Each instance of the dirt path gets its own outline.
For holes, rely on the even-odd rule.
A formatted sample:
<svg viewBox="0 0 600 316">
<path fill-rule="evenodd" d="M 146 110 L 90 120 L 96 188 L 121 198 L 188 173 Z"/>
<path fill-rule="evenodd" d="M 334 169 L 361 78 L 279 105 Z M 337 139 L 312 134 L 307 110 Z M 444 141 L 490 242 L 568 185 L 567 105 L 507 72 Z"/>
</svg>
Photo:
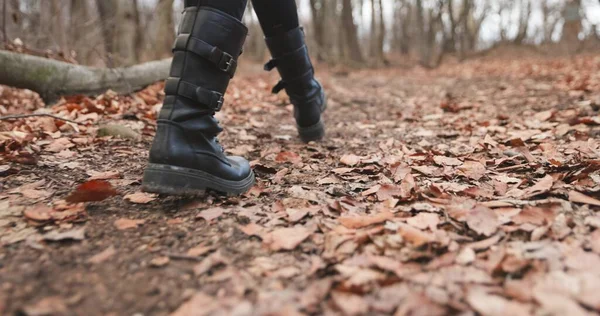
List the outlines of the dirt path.
<svg viewBox="0 0 600 316">
<path fill-rule="evenodd" d="M 331 99 L 327 118 L 329 137 L 321 144 L 300 145 L 285 98 L 268 94 L 275 77 L 240 75 L 229 90 L 227 110 L 220 114 L 226 129 L 221 141 L 230 152 L 251 158 L 258 177 L 258 185 L 245 197 L 225 199 L 214 195 L 193 200 L 137 194 L 153 131 L 154 108 L 160 97 L 159 84 L 132 98 L 107 95 L 97 99 L 74 98 L 54 107 L 51 113 L 80 122 L 72 125 L 46 117 L 0 122 L 0 282 L 0 314 L 55 315 L 231 315 L 361 314 L 440 315 L 475 311 L 485 315 L 586 315 L 600 312 L 600 204 L 600 142 L 596 139 L 600 130 L 600 57 L 585 56 L 572 59 L 542 60 L 485 60 L 447 66 L 433 72 L 418 70 L 361 71 L 348 74 L 321 73 Z M 69 204 L 64 201 L 79 184 L 99 178 L 88 198 L 98 198 L 103 180 L 111 184 L 119 193 L 100 202 Z M 132 139 L 98 136 L 98 127 L 109 122 L 126 126 Z M 31 102 L 21 94 L 0 90 L 4 107 L 14 112 L 16 103 Z"/>
</svg>

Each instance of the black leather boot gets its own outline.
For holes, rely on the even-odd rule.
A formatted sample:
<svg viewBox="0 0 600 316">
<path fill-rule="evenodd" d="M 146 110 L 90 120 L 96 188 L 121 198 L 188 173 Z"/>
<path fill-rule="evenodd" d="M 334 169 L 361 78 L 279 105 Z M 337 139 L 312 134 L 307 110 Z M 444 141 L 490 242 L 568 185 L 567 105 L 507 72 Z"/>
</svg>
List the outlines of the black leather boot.
<svg viewBox="0 0 600 316">
<path fill-rule="evenodd" d="M 223 96 L 231 79 L 236 71 L 237 61 L 247 34 L 247 28 L 238 20 L 218 10 L 205 7 L 188 7 L 185 11 L 174 47 L 174 55 L 170 76 L 166 83 L 165 91 L 166 97 L 157 124 L 157 132 L 150 153 L 150 162 L 144 174 L 143 189 L 148 192 L 168 194 L 201 194 L 208 189 L 231 195 L 241 194 L 249 190 L 254 184 L 254 175 L 248 162 L 240 157 L 226 157 L 216 137 L 222 130 L 214 116 L 215 112 L 220 110 L 224 101 Z"/>
<path fill-rule="evenodd" d="M 321 140 L 325 134 L 325 128 L 321 116 L 322 112 L 326 109 L 326 97 L 321 85 L 314 77 L 314 71 L 305 42 L 303 28 L 299 27 L 285 33 L 266 39 L 267 45 L 273 57 L 265 66 L 265 70 L 269 71 L 277 67 L 282 79 L 273 89 L 273 94 L 285 89 L 294 107 L 294 115 L 301 140 L 305 142 Z"/>
</svg>

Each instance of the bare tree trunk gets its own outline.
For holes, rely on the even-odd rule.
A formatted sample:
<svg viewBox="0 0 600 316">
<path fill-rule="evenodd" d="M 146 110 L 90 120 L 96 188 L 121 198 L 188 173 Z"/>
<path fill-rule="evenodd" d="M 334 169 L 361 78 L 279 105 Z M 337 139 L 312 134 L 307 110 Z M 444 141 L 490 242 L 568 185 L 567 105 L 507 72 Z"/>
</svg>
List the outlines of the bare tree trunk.
<svg viewBox="0 0 600 316">
<path fill-rule="evenodd" d="M 135 12 L 136 10 L 134 1 L 128 0 L 119 0 L 117 8 L 118 8 L 116 18 L 117 16 L 115 31 L 117 35 L 114 39 L 115 43 L 115 48 L 118 55 L 117 65 L 131 65 L 137 63 L 136 42 L 138 31 Z"/>
<path fill-rule="evenodd" d="M 144 43 L 144 34 L 145 34 L 139 7 L 139 0 L 133 0 L 134 17 L 135 28 L 134 45 L 136 56 L 137 63 L 143 61 Z M 163 57 L 162 55 L 157 58 Z M 172 13 L 172 7 L 170 11 Z M 171 15 L 171 21 L 172 19 L 172 14 Z"/>
<path fill-rule="evenodd" d="M 117 6 L 116 0 L 96 0 L 96 4 L 98 9 L 104 42 L 104 47 L 106 54 L 105 58 L 108 61 L 112 60 L 112 56 L 115 52 L 114 44 L 115 24 L 115 17 L 117 10 L 116 6 Z"/>
<path fill-rule="evenodd" d="M 117 68 L 113 69 L 89 67 L 71 64 L 49 59 L 24 54 L 20 54 L 6 51 L 0 51 L 0 84 L 32 90 L 39 93 L 42 98 L 48 103 L 63 95 L 90 94 L 101 93 L 109 89 L 113 90 L 119 93 L 131 93 L 153 83 L 167 78 L 171 62 L 169 59 L 142 64 L 126 68 Z"/>
<path fill-rule="evenodd" d="M 59 49 L 66 58 L 70 55 L 68 52 L 69 51 L 66 34 L 66 29 L 64 23 L 65 19 L 63 13 L 62 1 L 58 0 L 51 0 L 51 8 L 53 16 L 52 20 L 51 29 L 51 33 L 55 36 Z"/>
<path fill-rule="evenodd" d="M 345 36 L 346 44 L 350 58 L 353 62 L 360 63 L 364 62 L 358 39 L 357 30 L 353 17 L 353 9 L 351 0 L 343 0 L 342 13 L 342 23 L 344 27 Z"/>
<path fill-rule="evenodd" d="M 322 0 L 310 0 L 310 5 L 312 18 L 313 30 L 313 34 L 315 41 L 317 45 L 317 59 L 321 61 L 326 60 L 326 49 L 327 45 L 325 42 L 325 36 L 324 32 L 327 13 L 328 5 Z"/>
<path fill-rule="evenodd" d="M 386 61 L 384 51 L 386 33 L 386 29 L 384 15 L 383 5 L 382 0 L 378 0 L 379 14 L 379 23 L 378 52 L 380 60 L 385 64 L 389 63 Z"/>
<path fill-rule="evenodd" d="M 579 34 L 581 31 L 582 27 L 581 4 L 581 0 L 572 0 L 574 1 L 568 2 L 563 12 L 563 17 L 565 22 L 563 29 L 563 36 L 561 41 L 565 44 L 570 54 L 576 53 L 581 49 L 582 45 L 581 41 L 579 39 Z"/>
<path fill-rule="evenodd" d="M 162 58 L 170 56 L 173 43 L 175 39 L 175 31 L 173 17 L 173 10 L 174 0 L 159 0 L 156 10 L 157 18 L 154 49 L 155 53 L 155 58 Z"/>
</svg>

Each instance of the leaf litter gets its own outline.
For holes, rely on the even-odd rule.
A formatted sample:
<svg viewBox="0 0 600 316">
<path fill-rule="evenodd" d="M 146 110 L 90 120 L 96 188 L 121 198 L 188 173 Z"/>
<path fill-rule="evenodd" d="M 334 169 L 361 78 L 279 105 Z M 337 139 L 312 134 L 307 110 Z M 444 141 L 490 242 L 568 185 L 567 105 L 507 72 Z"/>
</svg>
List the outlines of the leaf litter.
<svg viewBox="0 0 600 316">
<path fill-rule="evenodd" d="M 276 77 L 239 75 L 233 82 L 227 96 L 228 104 L 220 114 L 227 125 L 221 141 L 228 150 L 249 157 L 258 176 L 256 188 L 242 197 L 228 198 L 212 194 L 195 200 L 141 194 L 139 186 L 163 93 L 160 83 L 130 96 L 119 96 L 110 91 L 96 98 L 78 96 L 65 98 L 45 110 L 79 123 L 74 125 L 41 116 L 0 123 L 1 178 L 0 215 L 1 274 L 10 276 L 0 290 L 0 305 L 5 304 L 8 313 L 23 311 L 86 314 L 90 307 L 113 301 L 105 313 L 134 314 L 146 310 L 175 315 L 214 314 L 386 314 L 411 315 L 480 314 L 484 315 L 583 314 L 600 313 L 598 294 L 600 287 L 600 183 L 598 99 L 600 88 L 600 59 L 584 55 L 569 59 L 522 59 L 509 63 L 493 59 L 474 60 L 425 72 L 411 69 L 401 75 L 391 70 L 366 70 L 342 76 L 321 72 L 331 103 L 327 113 L 329 136 L 324 142 L 305 145 L 294 139 L 293 109 L 283 97 L 270 95 L 269 87 Z M 52 295 L 39 297 L 18 283 L 41 289 L 52 283 Z M 136 137 L 109 134 L 100 127 L 113 126 Z M 366 98 L 364 88 L 377 81 L 385 82 Z M 585 77 L 587 88 L 582 91 L 571 83 Z"/>
</svg>

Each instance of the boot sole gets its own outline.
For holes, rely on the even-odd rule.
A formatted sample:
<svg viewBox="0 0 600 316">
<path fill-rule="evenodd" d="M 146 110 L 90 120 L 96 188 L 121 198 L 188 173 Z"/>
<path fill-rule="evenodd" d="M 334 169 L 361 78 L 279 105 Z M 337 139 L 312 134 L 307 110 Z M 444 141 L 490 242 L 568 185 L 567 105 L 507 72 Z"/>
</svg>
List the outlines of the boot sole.
<svg viewBox="0 0 600 316">
<path fill-rule="evenodd" d="M 311 141 L 318 141 L 323 139 L 325 135 L 325 125 L 321 119 L 318 123 L 309 127 L 302 127 L 298 126 L 298 131 L 300 138 L 303 142 L 307 143 Z"/>
<path fill-rule="evenodd" d="M 305 127 L 297 126 L 298 131 L 300 138 L 303 142 L 307 143 L 311 141 L 318 141 L 322 140 L 325 136 L 326 132 L 324 123 L 322 118 L 320 118 L 319 122 L 309 127 Z M 325 112 L 328 106 L 327 101 L 325 97 L 323 107 L 321 113 Z"/>
<path fill-rule="evenodd" d="M 247 192 L 252 188 L 255 182 L 255 176 L 253 172 L 245 179 L 237 181 L 226 180 L 215 176 L 203 171 L 174 166 L 157 164 L 150 164 L 145 171 L 142 184 L 142 190 L 146 192 L 173 195 L 204 195 L 208 189 L 231 196 L 237 196 Z"/>
</svg>

